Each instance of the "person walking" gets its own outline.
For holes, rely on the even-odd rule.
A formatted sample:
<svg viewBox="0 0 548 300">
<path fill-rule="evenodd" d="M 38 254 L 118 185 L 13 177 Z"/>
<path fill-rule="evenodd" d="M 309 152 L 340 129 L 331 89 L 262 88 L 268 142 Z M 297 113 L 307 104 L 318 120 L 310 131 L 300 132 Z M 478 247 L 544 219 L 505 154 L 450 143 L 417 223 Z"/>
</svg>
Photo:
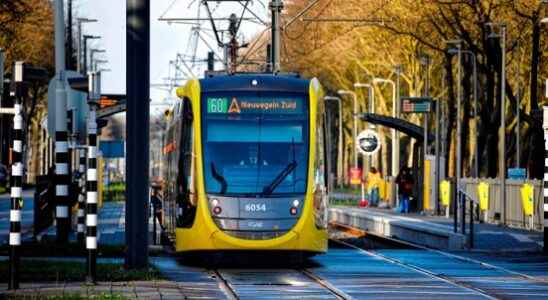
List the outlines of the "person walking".
<svg viewBox="0 0 548 300">
<path fill-rule="evenodd" d="M 400 207 L 397 208 L 397 211 L 405 213 L 409 213 L 409 202 L 412 195 L 414 180 L 409 167 L 403 167 L 400 172 L 396 178 L 396 184 L 398 184 L 400 204 Z"/>
<path fill-rule="evenodd" d="M 380 191 L 381 177 L 380 173 L 375 167 L 371 167 L 367 177 L 367 188 L 370 206 L 378 206 L 378 204 L 380 196 Z"/>
<path fill-rule="evenodd" d="M 152 189 L 152 193 L 150 199 L 152 206 L 153 206 L 154 216 L 158 222 L 163 232 L 164 228 L 163 219 L 163 212 L 162 201 L 159 195 L 160 193 L 161 188 L 161 184 L 157 183 L 154 183 L 151 185 Z"/>
</svg>

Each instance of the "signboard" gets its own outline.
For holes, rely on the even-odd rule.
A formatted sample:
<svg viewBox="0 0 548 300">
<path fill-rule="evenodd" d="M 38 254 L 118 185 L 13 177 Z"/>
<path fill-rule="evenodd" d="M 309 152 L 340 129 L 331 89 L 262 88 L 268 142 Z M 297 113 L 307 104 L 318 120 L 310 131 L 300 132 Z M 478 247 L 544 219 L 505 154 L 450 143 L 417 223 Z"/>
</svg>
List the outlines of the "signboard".
<svg viewBox="0 0 548 300">
<path fill-rule="evenodd" d="M 523 210 L 524 214 L 528 216 L 532 216 L 534 212 L 534 189 L 533 185 L 529 184 L 524 184 L 520 190 L 521 194 Z"/>
<path fill-rule="evenodd" d="M 218 97 L 207 97 L 207 114 L 244 114 L 248 113 L 265 114 L 299 114 L 303 113 L 303 102 L 301 98 L 297 97 L 285 97 L 279 98 L 242 96 L 225 97 L 222 96 Z"/>
<path fill-rule="evenodd" d="M 362 174 L 362 170 L 359 168 L 351 168 L 350 171 L 350 184 L 353 185 L 359 185 L 361 184 Z"/>
<path fill-rule="evenodd" d="M 99 148 L 102 153 L 103 158 L 124 158 L 125 154 L 125 144 L 123 140 L 113 140 L 111 141 L 101 141 L 99 145 Z"/>
<path fill-rule="evenodd" d="M 78 142 L 82 144 L 86 143 L 87 118 L 88 110 L 89 110 L 86 93 L 70 88 L 69 79 L 82 77 L 82 75 L 74 71 L 67 70 L 65 74 L 66 76 L 65 87 L 67 91 L 67 105 L 66 109 L 73 111 L 74 122 L 73 125 L 74 133 L 78 133 Z M 48 86 L 48 111 L 47 124 L 48 132 L 51 137 L 55 137 L 55 117 L 56 109 L 55 92 L 58 79 L 57 74 L 50 82 Z"/>
<path fill-rule="evenodd" d="M 403 97 L 402 100 L 402 112 L 405 113 L 430 113 L 432 110 L 432 100 L 431 98 L 423 97 Z"/>
<path fill-rule="evenodd" d="M 526 175 L 526 169 L 524 168 L 509 168 L 508 171 L 508 177 L 509 179 L 520 180 L 525 180 L 527 176 Z"/>
<path fill-rule="evenodd" d="M 489 184 L 485 182 L 480 182 L 478 185 L 477 190 L 480 207 L 480 211 L 484 211 L 488 210 L 489 204 Z"/>
<path fill-rule="evenodd" d="M 356 138 L 356 147 L 359 152 L 366 155 L 371 155 L 377 152 L 380 148 L 380 139 L 376 131 L 370 129 L 366 129 L 359 134 Z"/>
</svg>

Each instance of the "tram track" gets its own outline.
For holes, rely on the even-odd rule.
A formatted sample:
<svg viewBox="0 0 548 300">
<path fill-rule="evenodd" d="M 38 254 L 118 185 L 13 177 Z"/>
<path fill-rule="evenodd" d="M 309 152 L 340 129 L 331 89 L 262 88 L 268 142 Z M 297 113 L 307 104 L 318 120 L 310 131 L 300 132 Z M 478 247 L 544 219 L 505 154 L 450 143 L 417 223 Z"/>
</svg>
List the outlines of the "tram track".
<svg viewBox="0 0 548 300">
<path fill-rule="evenodd" d="M 380 239 L 384 239 L 393 243 L 412 248 L 426 251 L 444 256 L 448 258 L 459 260 L 463 262 L 472 263 L 491 269 L 507 273 L 508 274 L 520 277 L 524 279 L 544 284 L 548 284 L 548 279 L 531 276 L 530 275 L 515 271 L 479 260 L 452 253 L 447 252 L 437 249 L 435 249 L 420 245 L 410 242 L 399 240 L 389 237 L 374 235 L 364 231 L 349 227 L 347 226 L 333 222 L 329 225 L 336 229 L 356 237 L 362 237 L 366 235 L 374 236 Z"/>
<path fill-rule="evenodd" d="M 384 255 L 374 251 L 366 250 L 357 246 L 351 244 L 338 239 L 331 239 L 331 241 L 356 250 L 363 254 L 381 259 L 382 260 L 395 264 L 402 267 L 427 276 L 433 279 L 436 279 L 447 283 L 451 285 L 465 289 L 480 296 L 484 297 L 488 299 L 500 299 L 493 295 L 488 292 L 476 287 L 471 286 L 449 277 L 440 275 L 428 270 L 412 264 L 406 263 L 397 259 Z"/>
<path fill-rule="evenodd" d="M 312 289 L 312 298 L 348 300 L 355 299 L 339 289 L 330 282 L 316 274 L 311 269 L 305 268 L 296 268 L 292 269 L 283 269 L 271 270 L 274 272 L 289 274 L 294 273 L 301 275 L 309 281 L 301 281 L 292 286 L 290 284 L 280 283 L 275 281 L 269 282 L 268 273 L 263 273 L 261 277 L 256 275 L 261 273 L 256 271 L 253 281 L 246 282 L 245 285 L 253 286 L 262 291 L 261 298 L 273 299 L 278 297 L 278 289 L 288 287 L 292 288 L 297 287 L 293 292 L 293 297 L 301 297 L 300 292 L 303 298 L 310 298 Z M 219 286 L 228 299 L 232 300 L 247 299 L 251 299 L 250 295 L 246 295 L 247 289 L 243 288 L 242 294 L 238 293 L 238 288 L 244 285 L 236 279 L 233 283 L 229 277 L 242 270 L 221 270 L 217 269 L 210 271 L 212 276 L 216 278 Z M 323 289 L 322 293 L 319 289 Z M 303 287 L 301 290 L 299 287 Z"/>
<path fill-rule="evenodd" d="M 330 238 L 331 241 L 354 249 L 365 255 L 375 257 L 451 284 L 473 292 L 477 295 L 491 299 L 506 299 L 518 297 L 541 298 L 548 293 L 548 281 L 544 278 L 536 277 L 493 264 L 482 260 L 423 246 L 408 242 L 371 234 L 367 232 L 334 224 L 334 228 L 347 235 L 356 238 L 363 238 L 372 237 L 376 239 L 384 239 L 389 243 L 409 249 L 416 254 L 404 253 L 408 251 L 384 249 L 375 250 L 367 249 L 348 242 L 340 238 Z"/>
</svg>

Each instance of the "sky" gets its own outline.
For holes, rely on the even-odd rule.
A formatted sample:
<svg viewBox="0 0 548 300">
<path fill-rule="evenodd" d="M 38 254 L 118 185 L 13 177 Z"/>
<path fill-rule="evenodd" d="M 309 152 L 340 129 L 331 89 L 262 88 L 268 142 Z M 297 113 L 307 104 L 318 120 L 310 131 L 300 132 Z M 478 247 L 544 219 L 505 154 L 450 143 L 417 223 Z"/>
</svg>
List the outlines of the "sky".
<svg viewBox="0 0 548 300">
<path fill-rule="evenodd" d="M 170 73 L 169 61 L 176 58 L 177 53 L 190 54 L 194 52 L 188 48 L 191 31 L 191 25 L 169 24 L 167 22 L 158 20 L 161 16 L 169 18 L 179 17 L 192 18 L 197 17 L 199 0 L 152 0 L 151 5 L 151 57 L 150 80 L 152 85 L 150 94 L 152 101 L 151 114 L 163 110 L 173 97 L 166 89 L 156 85 L 165 83 L 164 79 L 173 73 L 173 68 Z M 103 67 L 112 71 L 102 73 L 102 85 L 103 93 L 114 94 L 124 94 L 126 84 L 125 79 L 126 19 L 126 0 L 75 0 L 73 6 L 75 17 L 83 17 L 97 19 L 98 23 L 89 23 L 83 24 L 83 34 L 100 35 L 102 39 L 89 41 L 88 48 L 106 49 L 106 53 L 96 54 L 97 58 L 109 60 Z M 216 8 L 215 17 L 227 17 L 233 12 L 239 15 L 242 11 L 241 6 L 233 4 L 224 4 Z M 255 34 L 263 30 L 263 27 L 250 22 L 243 22 L 241 30 L 243 36 L 248 40 Z M 252 10 L 264 19 L 267 19 L 267 0 L 260 0 L 253 4 Z M 203 38 L 211 45 L 215 46 L 215 40 L 207 29 L 210 28 L 209 23 L 204 23 Z M 204 42 L 199 42 L 197 51 L 199 58 L 205 58 L 208 48 Z M 204 64 L 194 70 L 195 76 L 202 76 Z M 202 8 L 201 17 L 206 17 L 206 12 Z M 227 25 L 219 24 L 221 28 Z M 221 49 L 216 48 L 219 54 Z M 210 4 L 213 8 L 216 4 Z"/>
</svg>

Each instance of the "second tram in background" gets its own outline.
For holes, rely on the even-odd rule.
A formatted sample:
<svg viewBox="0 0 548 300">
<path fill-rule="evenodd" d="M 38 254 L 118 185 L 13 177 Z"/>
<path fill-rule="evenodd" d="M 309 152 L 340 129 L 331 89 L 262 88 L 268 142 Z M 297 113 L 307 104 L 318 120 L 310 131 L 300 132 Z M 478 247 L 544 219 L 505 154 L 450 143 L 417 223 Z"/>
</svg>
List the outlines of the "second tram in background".
<svg viewBox="0 0 548 300">
<path fill-rule="evenodd" d="M 327 252 L 327 170 L 326 129 L 322 87 L 316 79 L 306 80 L 297 76 L 265 74 L 211 76 L 200 80 L 191 80 L 176 92 L 181 101 L 173 108 L 164 140 L 164 183 L 163 192 L 167 231 L 175 244 L 175 250 L 180 253 L 238 250 L 253 251 L 284 251 L 310 255 Z"/>
</svg>

